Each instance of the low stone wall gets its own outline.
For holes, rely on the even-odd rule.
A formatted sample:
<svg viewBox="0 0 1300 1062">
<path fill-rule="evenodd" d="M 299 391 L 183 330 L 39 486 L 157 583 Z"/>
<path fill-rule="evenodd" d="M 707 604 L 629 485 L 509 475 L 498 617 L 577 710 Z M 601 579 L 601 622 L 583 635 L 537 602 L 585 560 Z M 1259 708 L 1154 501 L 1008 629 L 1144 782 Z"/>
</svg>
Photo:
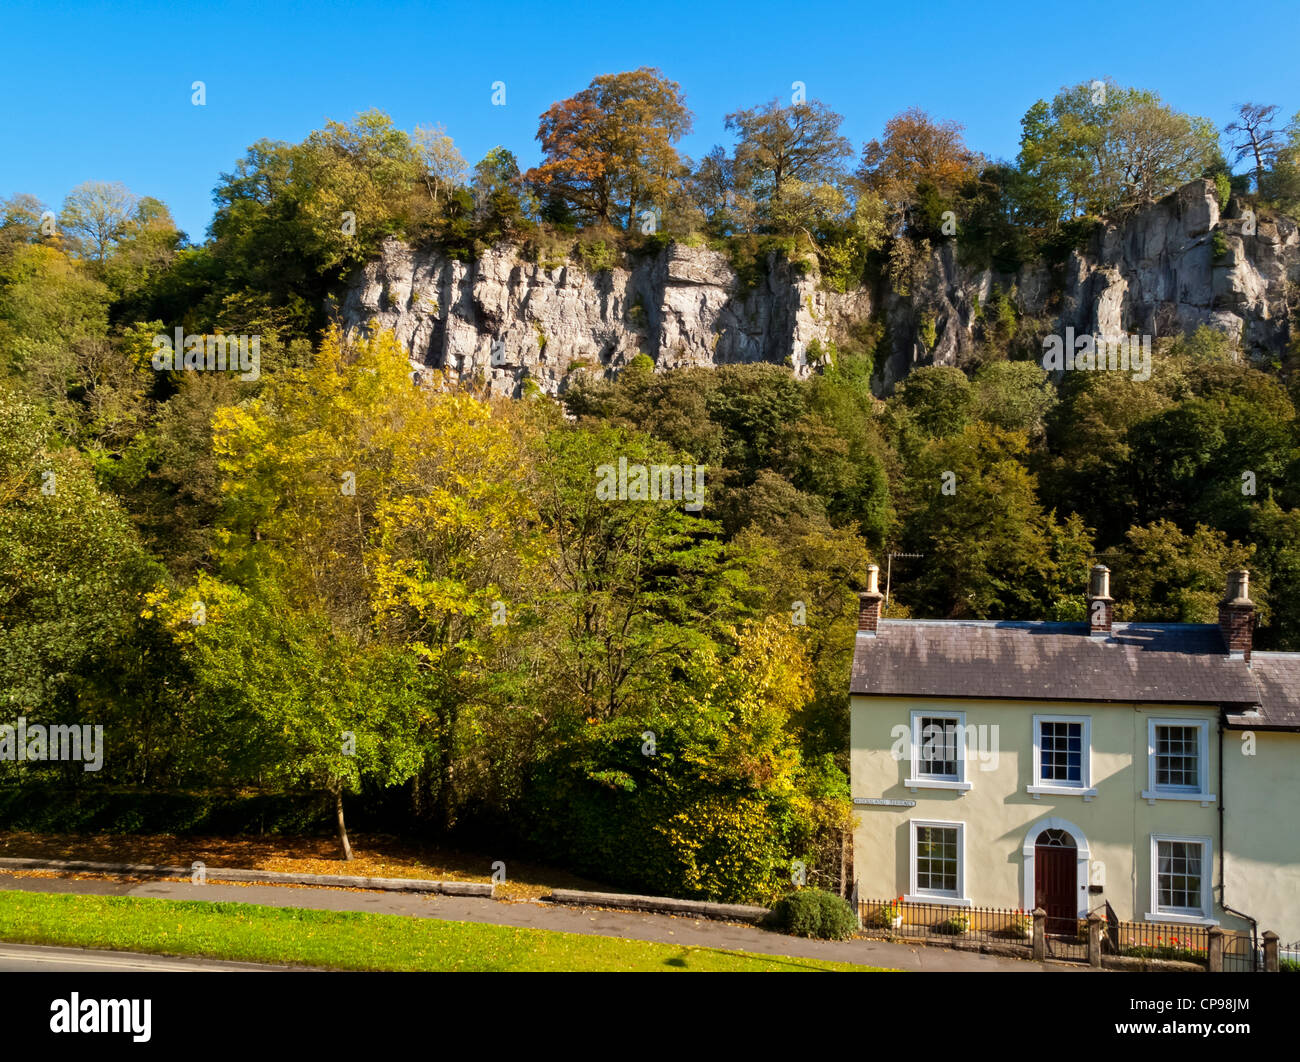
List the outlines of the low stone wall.
<svg viewBox="0 0 1300 1062">
<path fill-rule="evenodd" d="M 591 892 L 575 890 L 555 890 L 542 899 L 553 903 L 585 907 L 601 907 L 628 910 L 635 910 L 741 922 L 758 923 L 769 914 L 769 910 L 763 907 L 678 899 L 674 898 Z"/>
</svg>

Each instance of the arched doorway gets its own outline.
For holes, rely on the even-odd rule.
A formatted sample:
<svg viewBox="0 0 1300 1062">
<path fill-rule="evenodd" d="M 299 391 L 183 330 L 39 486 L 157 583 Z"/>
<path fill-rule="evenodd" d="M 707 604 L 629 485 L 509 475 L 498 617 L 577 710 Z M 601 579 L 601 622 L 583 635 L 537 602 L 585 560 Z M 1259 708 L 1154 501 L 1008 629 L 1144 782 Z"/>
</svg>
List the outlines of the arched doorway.
<svg viewBox="0 0 1300 1062">
<path fill-rule="evenodd" d="M 1025 836 L 1022 848 L 1024 875 L 1022 891 L 1024 909 L 1028 911 L 1040 906 L 1046 911 L 1048 917 L 1047 932 L 1073 937 L 1077 931 L 1077 919 L 1087 917 L 1087 892 L 1090 851 L 1086 835 L 1076 826 L 1064 819 L 1046 818 L 1031 826 Z"/>
<path fill-rule="evenodd" d="M 1077 846 L 1072 836 L 1064 830 L 1055 827 L 1042 830 L 1035 840 L 1034 857 L 1035 908 L 1041 907 L 1047 913 L 1046 930 L 1049 934 L 1074 937 L 1077 932 Z"/>
</svg>

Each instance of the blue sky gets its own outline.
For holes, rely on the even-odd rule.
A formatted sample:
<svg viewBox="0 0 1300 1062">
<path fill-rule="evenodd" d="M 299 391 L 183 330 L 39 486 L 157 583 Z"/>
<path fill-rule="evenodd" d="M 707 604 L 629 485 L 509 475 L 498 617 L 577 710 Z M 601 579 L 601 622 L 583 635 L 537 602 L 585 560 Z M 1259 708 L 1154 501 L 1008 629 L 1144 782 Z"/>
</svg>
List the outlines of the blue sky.
<svg viewBox="0 0 1300 1062">
<path fill-rule="evenodd" d="M 692 2 L 604 4 L 546 0 L 462 0 L 456 3 L 226 3 L 31 4 L 6 0 L 0 15 L 6 58 L 0 69 L 0 196 L 29 191 L 56 208 L 68 190 L 85 179 L 120 180 L 138 194 L 160 197 L 193 239 L 201 239 L 212 214 L 211 189 L 249 145 L 261 137 L 297 141 L 329 118 L 343 120 L 373 106 L 387 111 L 402 128 L 442 122 L 471 164 L 497 143 L 514 150 L 525 167 L 537 160 L 537 116 L 552 102 L 580 90 L 596 75 L 650 64 L 682 84 L 696 127 L 681 147 L 697 159 L 715 143 L 731 143 L 722 125 L 725 113 L 788 94 L 793 81 L 846 116 L 844 131 L 859 149 L 892 115 L 911 104 L 965 125 L 969 146 L 997 158 L 1016 155 L 1020 118 L 1029 104 L 1067 84 L 1109 75 L 1122 83 L 1156 89 L 1171 105 L 1225 124 L 1240 101 L 1278 103 L 1287 117 L 1300 110 L 1300 80 L 1291 61 L 1300 28 L 1300 5 L 1293 0 L 1263 0 L 1242 8 L 1219 2 L 1006 3 L 984 6 L 969 2 L 830 3 L 754 0 L 739 4 Z M 207 106 L 190 104 L 193 81 L 207 83 Z M 506 107 L 491 106 L 494 81 L 506 83 Z"/>
</svg>

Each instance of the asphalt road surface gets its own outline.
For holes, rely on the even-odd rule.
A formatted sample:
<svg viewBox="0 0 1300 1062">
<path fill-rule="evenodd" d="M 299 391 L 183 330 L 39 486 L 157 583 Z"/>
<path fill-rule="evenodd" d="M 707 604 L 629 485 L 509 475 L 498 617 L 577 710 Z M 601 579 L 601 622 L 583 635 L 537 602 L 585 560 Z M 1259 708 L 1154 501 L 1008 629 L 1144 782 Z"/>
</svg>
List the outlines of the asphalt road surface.
<svg viewBox="0 0 1300 1062">
<path fill-rule="evenodd" d="M 286 969 L 282 967 L 199 958 L 187 958 L 107 951 L 0 943 L 0 972 L 224 972 L 268 972 Z"/>
</svg>

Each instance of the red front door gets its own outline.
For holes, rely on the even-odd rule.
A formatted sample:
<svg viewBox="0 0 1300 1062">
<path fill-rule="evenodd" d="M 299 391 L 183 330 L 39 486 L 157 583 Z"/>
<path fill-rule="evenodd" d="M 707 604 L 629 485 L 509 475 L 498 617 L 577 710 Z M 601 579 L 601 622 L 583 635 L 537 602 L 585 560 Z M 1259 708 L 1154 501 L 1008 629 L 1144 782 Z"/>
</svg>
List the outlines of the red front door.
<svg viewBox="0 0 1300 1062">
<path fill-rule="evenodd" d="M 1046 932 L 1074 937 L 1077 930 L 1077 848 L 1037 843 L 1035 847 L 1035 905 L 1044 909 L 1047 915 Z"/>
</svg>

